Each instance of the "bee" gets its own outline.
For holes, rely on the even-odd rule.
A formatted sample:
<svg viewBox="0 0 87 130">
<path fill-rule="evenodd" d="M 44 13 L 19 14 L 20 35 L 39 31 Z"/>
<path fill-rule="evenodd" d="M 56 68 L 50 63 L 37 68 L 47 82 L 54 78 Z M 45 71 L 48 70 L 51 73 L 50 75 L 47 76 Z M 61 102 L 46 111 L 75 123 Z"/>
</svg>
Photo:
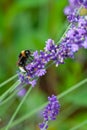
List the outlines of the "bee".
<svg viewBox="0 0 87 130">
<path fill-rule="evenodd" d="M 24 50 L 22 51 L 21 52 L 19 55 L 18 61 L 17 65 L 18 65 L 20 70 L 23 72 L 27 72 L 26 67 L 25 67 L 27 64 L 28 59 L 30 63 L 31 59 L 32 55 L 31 57 L 31 51 L 29 50 Z"/>
</svg>

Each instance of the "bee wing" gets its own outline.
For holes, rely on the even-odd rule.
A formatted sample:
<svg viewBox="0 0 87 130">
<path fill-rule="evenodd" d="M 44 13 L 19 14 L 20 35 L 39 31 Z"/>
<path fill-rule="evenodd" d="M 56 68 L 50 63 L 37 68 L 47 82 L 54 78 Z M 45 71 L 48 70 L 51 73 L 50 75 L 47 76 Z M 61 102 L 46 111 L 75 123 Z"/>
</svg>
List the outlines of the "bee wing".
<svg viewBox="0 0 87 130">
<path fill-rule="evenodd" d="M 19 68 L 21 71 L 22 72 L 26 72 L 26 71 L 23 67 L 19 67 Z"/>
<path fill-rule="evenodd" d="M 18 60 L 17 64 L 18 66 L 22 58 L 22 54 L 21 57 L 18 58 Z"/>
</svg>

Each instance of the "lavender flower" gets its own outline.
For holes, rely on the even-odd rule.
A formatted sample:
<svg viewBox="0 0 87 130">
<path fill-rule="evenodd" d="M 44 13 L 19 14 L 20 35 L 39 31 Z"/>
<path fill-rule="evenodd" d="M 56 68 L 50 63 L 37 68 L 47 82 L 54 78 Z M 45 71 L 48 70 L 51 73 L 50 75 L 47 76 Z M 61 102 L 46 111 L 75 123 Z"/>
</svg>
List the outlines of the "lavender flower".
<svg viewBox="0 0 87 130">
<path fill-rule="evenodd" d="M 58 101 L 56 96 L 54 95 L 50 96 L 52 97 L 48 97 L 49 104 L 48 102 L 48 104 L 45 108 L 43 112 L 43 116 L 44 120 L 43 123 L 39 124 L 40 129 L 42 130 L 42 129 L 46 130 L 48 127 L 48 121 L 51 120 L 55 120 L 57 115 L 59 114 L 60 105 Z"/>
<path fill-rule="evenodd" d="M 69 5 L 65 7 L 64 11 L 65 15 L 69 15 L 75 12 L 77 8 L 78 9 L 79 8 L 81 4 L 84 4 L 79 2 L 81 1 L 77 0 L 69 0 Z"/>
<path fill-rule="evenodd" d="M 27 89 L 23 88 L 16 94 L 20 97 L 21 97 L 25 95 L 26 94 L 26 90 Z"/>
<path fill-rule="evenodd" d="M 32 54 L 33 58 L 33 61 L 30 63 L 26 65 L 26 68 L 27 72 L 25 73 L 20 72 L 18 73 L 19 79 L 22 83 L 25 83 L 30 84 L 34 87 L 36 84 L 38 78 L 46 74 L 46 69 L 49 62 L 52 61 L 57 67 L 60 64 L 64 64 L 65 59 L 70 58 L 74 58 L 74 53 L 75 53 L 81 48 L 86 48 L 87 50 L 87 17 L 85 16 L 80 16 L 76 14 L 76 12 L 75 11 L 72 15 L 72 17 L 68 17 L 70 22 L 71 22 L 71 26 L 62 39 L 59 45 L 56 45 L 54 41 L 55 40 L 49 39 L 46 42 L 46 46 L 45 46 L 43 51 L 41 50 L 40 52 L 36 51 Z"/>
<path fill-rule="evenodd" d="M 39 125 L 40 130 L 46 130 L 48 127 L 48 122 L 44 122 L 40 124 Z"/>
<path fill-rule="evenodd" d="M 86 9 L 87 7 L 87 0 L 78 0 L 78 2 L 84 6 Z"/>
<path fill-rule="evenodd" d="M 69 1 L 69 5 L 65 7 L 64 12 L 65 15 L 71 15 L 76 12 L 79 7 L 82 6 L 85 8 L 87 8 L 87 0 L 67 0 Z"/>
</svg>

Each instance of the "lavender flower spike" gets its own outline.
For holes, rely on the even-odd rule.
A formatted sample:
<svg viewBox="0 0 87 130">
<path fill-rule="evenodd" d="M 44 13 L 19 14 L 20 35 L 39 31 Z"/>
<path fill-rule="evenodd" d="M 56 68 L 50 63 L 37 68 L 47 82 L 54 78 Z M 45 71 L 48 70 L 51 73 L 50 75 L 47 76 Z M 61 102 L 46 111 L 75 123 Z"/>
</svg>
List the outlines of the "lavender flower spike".
<svg viewBox="0 0 87 130">
<path fill-rule="evenodd" d="M 25 67 L 27 71 L 25 72 L 27 73 L 18 72 L 19 80 L 23 83 L 30 84 L 33 88 L 36 85 L 37 81 L 38 78 L 46 74 L 47 71 L 46 71 L 48 63 L 51 61 L 52 62 L 56 65 L 56 67 L 60 64 L 64 64 L 65 59 L 70 58 L 74 58 L 74 54 L 81 48 L 83 48 L 87 49 L 87 16 L 81 16 L 76 13 L 76 10 L 75 12 L 69 15 L 68 18 L 68 19 L 71 24 L 71 26 L 66 33 L 64 37 L 62 37 L 62 39 L 58 46 L 56 43 L 55 45 L 55 41 L 51 39 L 48 39 L 46 42 L 46 47 L 45 45 L 44 50 L 36 51 L 32 54 L 33 60 L 34 61 L 29 62 Z M 71 1 L 73 0 L 69 0 Z"/>
<path fill-rule="evenodd" d="M 26 89 L 24 88 L 23 88 L 16 94 L 20 97 L 23 97 L 26 93 Z"/>
<path fill-rule="evenodd" d="M 40 129 L 42 130 L 46 130 L 48 127 L 48 121 L 51 120 L 56 120 L 56 116 L 59 114 L 60 106 L 59 102 L 58 101 L 56 96 L 54 95 L 50 96 L 52 97 L 48 97 L 48 101 L 49 101 L 48 105 L 46 106 L 43 112 L 43 116 L 44 120 L 43 123 L 39 124 Z"/>
</svg>

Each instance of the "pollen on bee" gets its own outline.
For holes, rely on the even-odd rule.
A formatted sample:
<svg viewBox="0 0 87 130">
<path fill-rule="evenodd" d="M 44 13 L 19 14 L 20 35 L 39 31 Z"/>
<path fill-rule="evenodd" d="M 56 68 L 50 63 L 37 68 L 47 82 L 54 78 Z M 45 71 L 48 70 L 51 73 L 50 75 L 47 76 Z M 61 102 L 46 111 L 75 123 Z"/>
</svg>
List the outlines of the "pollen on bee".
<svg viewBox="0 0 87 130">
<path fill-rule="evenodd" d="M 21 55 L 25 57 L 26 55 L 25 56 L 25 51 L 24 50 L 20 52 L 23 54 Z"/>
<path fill-rule="evenodd" d="M 31 77 L 29 76 L 26 77 L 29 79 L 31 79 Z"/>
</svg>

